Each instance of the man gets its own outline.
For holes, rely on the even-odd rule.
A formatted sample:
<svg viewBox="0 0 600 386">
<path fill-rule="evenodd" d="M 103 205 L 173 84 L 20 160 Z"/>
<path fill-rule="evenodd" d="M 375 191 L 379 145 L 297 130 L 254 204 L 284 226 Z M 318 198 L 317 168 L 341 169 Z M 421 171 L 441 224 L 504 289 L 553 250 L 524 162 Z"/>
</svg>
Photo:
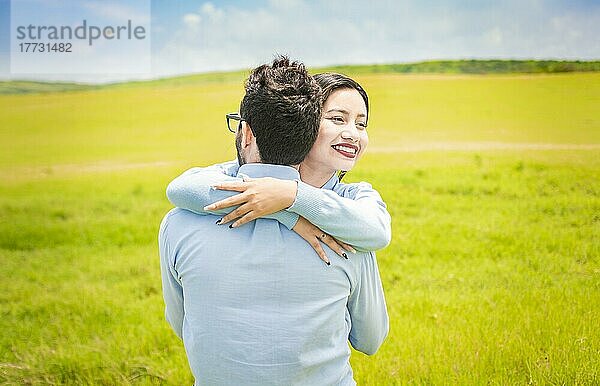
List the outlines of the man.
<svg viewBox="0 0 600 386">
<path fill-rule="evenodd" d="M 258 219 L 236 229 L 216 225 L 217 216 L 202 216 L 180 209 L 173 209 L 162 221 L 159 237 L 162 277 L 167 319 L 177 335 L 183 339 L 189 362 L 197 384 L 224 385 L 307 385 L 354 384 L 349 363 L 348 339 L 357 350 L 370 354 L 376 351 L 387 334 L 388 320 L 377 266 L 373 253 L 358 253 L 350 259 L 332 259 L 329 267 L 312 258 L 313 248 L 294 232 L 272 219 Z M 250 75 L 240 110 L 243 121 L 235 135 L 240 167 L 237 176 L 264 177 L 299 180 L 297 168 L 312 146 L 318 133 L 321 104 L 320 89 L 301 64 L 280 57 L 271 64 L 258 67 Z"/>
</svg>

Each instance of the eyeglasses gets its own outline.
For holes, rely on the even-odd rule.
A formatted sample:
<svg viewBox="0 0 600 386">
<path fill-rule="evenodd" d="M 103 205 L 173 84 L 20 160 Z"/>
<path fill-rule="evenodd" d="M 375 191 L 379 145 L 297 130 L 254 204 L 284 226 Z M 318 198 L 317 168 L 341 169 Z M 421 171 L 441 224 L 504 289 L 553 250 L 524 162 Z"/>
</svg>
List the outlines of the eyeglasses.
<svg viewBox="0 0 600 386">
<path fill-rule="evenodd" d="M 228 130 L 233 133 L 237 133 L 237 131 L 241 129 L 241 125 L 243 120 L 239 113 L 237 112 L 232 112 L 234 113 L 230 113 L 226 114 L 226 118 L 227 126 Z M 231 121 L 237 121 L 238 123 L 233 122 Z"/>
</svg>

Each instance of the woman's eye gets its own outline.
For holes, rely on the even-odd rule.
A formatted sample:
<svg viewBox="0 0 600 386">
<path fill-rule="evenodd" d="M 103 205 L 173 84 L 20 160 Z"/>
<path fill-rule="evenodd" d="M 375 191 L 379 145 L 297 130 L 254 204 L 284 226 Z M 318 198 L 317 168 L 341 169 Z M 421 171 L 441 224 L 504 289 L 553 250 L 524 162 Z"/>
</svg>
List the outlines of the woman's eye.
<svg viewBox="0 0 600 386">
<path fill-rule="evenodd" d="M 359 128 L 361 130 L 365 130 L 367 128 L 367 124 L 366 123 L 358 122 L 356 124 L 357 128 Z"/>
<path fill-rule="evenodd" d="M 328 118 L 335 123 L 344 123 L 344 121 L 343 117 L 339 116 L 336 116 Z"/>
</svg>

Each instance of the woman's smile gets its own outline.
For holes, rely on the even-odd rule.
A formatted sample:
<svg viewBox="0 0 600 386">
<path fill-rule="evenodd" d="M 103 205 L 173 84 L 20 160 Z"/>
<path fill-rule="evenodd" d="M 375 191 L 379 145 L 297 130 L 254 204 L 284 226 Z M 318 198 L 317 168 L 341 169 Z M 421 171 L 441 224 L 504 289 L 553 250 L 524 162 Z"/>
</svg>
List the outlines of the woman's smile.
<svg viewBox="0 0 600 386">
<path fill-rule="evenodd" d="M 317 139 L 311 150 L 305 159 L 304 166 L 309 166 L 314 170 L 323 170 L 324 174 L 330 176 L 337 171 L 349 171 L 354 167 L 356 162 L 364 152 L 368 144 L 367 125 L 367 108 L 364 100 L 356 90 L 348 88 L 343 88 L 332 92 L 324 103 L 322 116 Z"/>
<path fill-rule="evenodd" d="M 330 146 L 334 149 L 334 150 L 343 156 L 351 159 L 355 159 L 357 156 L 359 152 L 360 148 L 356 145 L 348 143 L 341 143 Z"/>
</svg>

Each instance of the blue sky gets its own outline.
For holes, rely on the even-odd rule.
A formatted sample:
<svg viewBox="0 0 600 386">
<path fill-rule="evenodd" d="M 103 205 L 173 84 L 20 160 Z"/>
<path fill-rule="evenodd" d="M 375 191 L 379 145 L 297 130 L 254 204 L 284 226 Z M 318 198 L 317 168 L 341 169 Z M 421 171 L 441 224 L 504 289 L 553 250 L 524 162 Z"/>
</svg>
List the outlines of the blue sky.
<svg viewBox="0 0 600 386">
<path fill-rule="evenodd" d="M 180 74 L 248 68 L 269 60 L 277 53 L 285 53 L 312 66 L 337 64 L 410 62 L 431 59 L 490 58 L 579 59 L 600 59 L 600 1 L 511 0 L 507 1 L 442 1 L 438 0 L 396 1 L 333 0 L 325 1 L 302 0 L 222 1 L 181 1 L 151 0 L 152 73 L 138 76 L 109 74 L 90 76 L 83 74 L 34 75 L 27 78 L 102 82 L 131 78 L 146 78 Z M 0 78 L 9 78 L 8 53 L 9 0 L 0 0 Z M 77 19 L 77 7 L 63 6 L 69 1 L 49 0 L 35 0 L 39 3 L 32 11 L 32 16 L 51 19 L 59 14 L 66 18 Z M 76 2 L 95 10 L 102 2 L 103 17 L 126 18 L 128 1 L 81 0 Z"/>
</svg>

